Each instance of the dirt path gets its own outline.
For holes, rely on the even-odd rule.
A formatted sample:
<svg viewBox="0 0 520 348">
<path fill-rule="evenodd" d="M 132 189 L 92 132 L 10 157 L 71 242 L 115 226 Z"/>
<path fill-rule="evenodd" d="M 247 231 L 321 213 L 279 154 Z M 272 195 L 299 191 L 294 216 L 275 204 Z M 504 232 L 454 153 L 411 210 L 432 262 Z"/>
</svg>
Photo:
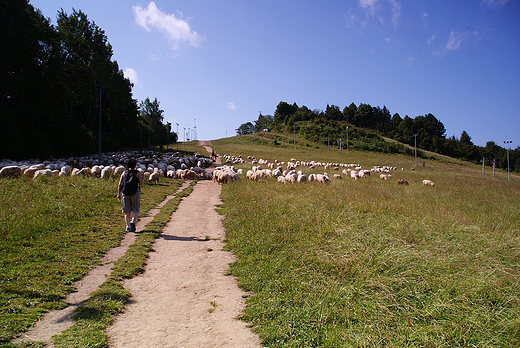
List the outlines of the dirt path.
<svg viewBox="0 0 520 348">
<path fill-rule="evenodd" d="M 135 233 L 127 233 L 119 246 L 111 249 L 100 260 L 101 264 L 97 266 L 90 271 L 80 280 L 72 284 L 76 287 L 77 292 L 71 293 L 66 297 L 65 302 L 69 304 L 66 308 L 59 310 L 52 310 L 47 313 L 26 332 L 22 333 L 20 337 L 11 342 L 15 343 L 35 341 L 45 342 L 49 348 L 53 347 L 51 342 L 52 336 L 59 334 L 73 325 L 72 316 L 76 308 L 89 298 L 91 293 L 96 290 L 106 279 L 109 276 L 115 261 L 116 261 L 125 254 L 128 248 L 135 240 Z M 190 184 L 186 182 L 174 193 L 168 196 L 153 209 L 148 212 L 148 216 L 139 218 L 136 227 L 137 232 L 141 231 L 170 199 L 174 198 L 176 193 L 182 190 Z"/>
<path fill-rule="evenodd" d="M 124 287 L 130 291 L 132 296 L 124 311 L 107 330 L 110 347 L 260 347 L 259 338 L 248 329 L 245 323 L 237 319 L 244 307 L 243 293 L 238 287 L 234 278 L 224 275 L 234 257 L 231 253 L 222 250 L 225 233 L 221 221 L 221 216 L 216 213 L 214 206 L 221 203 L 219 198 L 221 187 L 210 181 L 199 181 L 190 195 L 183 200 L 162 233 L 153 245 L 155 252 L 151 253 L 143 274 L 125 282 Z"/>
<path fill-rule="evenodd" d="M 110 347 L 261 347 L 259 338 L 248 329 L 245 323 L 237 319 L 244 307 L 243 293 L 238 287 L 234 278 L 225 274 L 234 257 L 231 253 L 222 251 L 225 232 L 221 222 L 221 216 L 216 213 L 214 206 L 221 203 L 219 198 L 221 187 L 211 181 L 199 181 L 190 195 L 184 198 L 159 237 L 155 242 L 143 274 L 123 283 L 132 295 L 124 310 L 107 329 Z M 135 238 L 134 233 L 128 233 L 120 246 L 109 251 L 102 260 L 102 265 L 94 269 L 76 284 L 78 292 L 69 295 L 66 300 L 70 305 L 63 310 L 49 312 L 16 342 L 27 341 L 45 341 L 50 348 L 51 337 L 72 325 L 70 317 L 77 306 L 89 296 L 108 276 L 115 260 L 122 256 Z M 137 222 L 137 230 L 141 231 L 159 210 L 155 209 Z M 209 153 L 212 149 L 209 142 L 201 143 Z M 175 196 L 171 194 L 158 208 Z M 220 157 L 215 164 L 220 165 Z"/>
</svg>

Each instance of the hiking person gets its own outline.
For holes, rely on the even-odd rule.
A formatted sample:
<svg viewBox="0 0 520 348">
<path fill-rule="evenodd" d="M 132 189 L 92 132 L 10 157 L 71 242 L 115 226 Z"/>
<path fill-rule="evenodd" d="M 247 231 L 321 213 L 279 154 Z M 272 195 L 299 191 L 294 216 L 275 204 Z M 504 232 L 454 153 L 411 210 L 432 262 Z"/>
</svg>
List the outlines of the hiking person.
<svg viewBox="0 0 520 348">
<path fill-rule="evenodd" d="M 137 163 L 135 159 L 130 159 L 128 163 L 128 169 L 121 176 L 119 181 L 117 198 L 122 201 L 122 211 L 125 215 L 126 231 L 129 232 L 135 232 L 136 228 L 135 224 L 137 219 L 140 207 L 140 185 L 143 185 L 144 180 L 141 172 L 135 169 Z"/>
</svg>

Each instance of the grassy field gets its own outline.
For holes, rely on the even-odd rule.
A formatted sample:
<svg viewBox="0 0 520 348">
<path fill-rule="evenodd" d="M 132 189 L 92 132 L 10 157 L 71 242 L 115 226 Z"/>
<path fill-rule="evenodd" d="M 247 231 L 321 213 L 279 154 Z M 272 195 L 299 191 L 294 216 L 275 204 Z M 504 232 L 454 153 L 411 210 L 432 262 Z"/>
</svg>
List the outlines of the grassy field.
<svg viewBox="0 0 520 348">
<path fill-rule="evenodd" d="M 227 248 L 238 256 L 229 273 L 236 276 L 241 287 L 250 293 L 243 319 L 260 335 L 266 347 L 520 347 L 520 179 L 501 172 L 492 178 L 490 167 L 482 177 L 481 167 L 428 154 L 413 172 L 414 158 L 370 153 L 334 149 L 297 139 L 296 150 L 289 135 L 233 137 L 212 141 L 213 148 L 220 154 L 268 159 L 355 163 L 369 168 L 375 165 L 390 165 L 398 168 L 386 182 L 373 175 L 365 180 L 335 179 L 329 184 L 310 183 L 281 185 L 273 179 L 253 183 L 245 179 L 223 186 L 221 212 L 225 217 Z M 15 336 L 48 309 L 63 307 L 66 294 L 71 290 L 71 283 L 95 265 L 106 250 L 118 244 L 124 233 L 124 225 L 116 192 L 117 181 L 76 177 L 72 178 L 4 179 L 0 181 L 1 260 L 0 285 L 0 346 Z M 103 330 L 111 315 L 121 309 L 128 296 L 118 281 L 141 271 L 150 244 L 180 200 L 181 196 L 162 210 L 128 255 L 116 265 L 114 273 L 76 315 L 76 324 L 54 340 L 56 347 L 107 346 Z M 180 185 L 178 180 L 163 180 L 160 185 L 144 185 L 142 197 L 142 212 L 148 211 Z M 204 153 L 203 148 L 188 143 L 189 150 Z M 434 187 L 421 185 L 423 178 L 436 182 Z M 397 178 L 407 179 L 409 186 L 396 185 Z M 241 164 L 237 168 L 250 169 L 251 164 Z M 330 177 L 336 172 L 329 168 Z"/>
<path fill-rule="evenodd" d="M 7 342 L 30 325 L 49 309 L 61 308 L 65 306 L 64 299 L 69 292 L 73 291 L 71 284 L 98 263 L 101 256 L 110 248 L 118 245 L 125 232 L 123 218 L 117 198 L 117 179 L 103 180 L 95 178 L 81 177 L 26 179 L 0 179 L 0 233 L 3 237 L 0 241 L 0 344 Z M 180 185 L 181 181 L 164 179 L 159 185 L 145 185 L 142 190 L 141 212 L 146 212 L 174 191 Z"/>
<path fill-rule="evenodd" d="M 306 147 L 294 149 L 289 146 L 273 146 L 267 141 L 242 137 L 212 141 L 217 153 L 284 161 L 294 158 L 304 161 L 358 163 L 369 168 L 375 165 L 391 165 L 399 168 L 387 182 L 373 175 L 365 180 L 334 180 L 328 185 L 313 183 L 282 185 L 273 179 L 256 182 L 241 180 L 223 187 L 221 212 L 226 215 L 227 247 L 239 257 L 230 272 L 238 277 L 240 286 L 255 295 L 248 299 L 244 316 L 268 347 L 507 347 L 520 346 L 520 182 L 515 175 L 509 183 L 504 172 L 492 177 L 490 169 L 483 178 L 479 167 L 468 164 L 459 166 L 445 159 L 437 161 L 427 160 L 425 167 L 409 170 L 414 164 L 414 158 L 370 153 L 327 151 L 327 147 Z M 421 185 L 423 178 L 436 182 L 434 187 Z M 407 179 L 409 186 L 396 185 L 397 178 Z M 236 166 L 249 170 L 252 164 Z M 329 167 L 330 177 L 335 172 Z"/>
</svg>

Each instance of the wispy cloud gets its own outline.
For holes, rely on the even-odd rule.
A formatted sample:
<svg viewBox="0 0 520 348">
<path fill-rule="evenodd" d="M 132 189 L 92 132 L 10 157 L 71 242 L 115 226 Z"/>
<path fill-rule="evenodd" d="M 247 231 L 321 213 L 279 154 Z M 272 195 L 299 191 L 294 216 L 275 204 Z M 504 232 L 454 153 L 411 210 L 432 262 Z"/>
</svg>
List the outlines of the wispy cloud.
<svg viewBox="0 0 520 348">
<path fill-rule="evenodd" d="M 238 108 L 238 106 L 231 102 L 227 102 L 227 109 L 232 110 L 234 110 Z"/>
<path fill-rule="evenodd" d="M 351 8 L 346 16 L 348 26 L 353 27 L 355 23 L 359 23 L 361 27 L 365 27 L 368 23 L 371 18 L 378 20 L 380 24 L 385 25 L 385 19 L 384 6 L 380 2 L 380 0 L 358 0 L 358 4 L 360 8 L 364 11 L 365 19 L 364 21 L 358 20 L 359 19 L 353 12 Z M 400 22 L 401 18 L 401 3 L 397 0 L 387 0 L 391 7 L 391 14 L 393 28 L 397 28 Z"/>
<path fill-rule="evenodd" d="M 359 0 L 359 6 L 367 10 L 372 16 L 374 15 L 377 8 L 377 4 L 378 0 Z"/>
<path fill-rule="evenodd" d="M 432 36 L 428 38 L 427 43 L 429 45 L 431 45 L 436 38 L 436 35 L 432 35 Z"/>
<path fill-rule="evenodd" d="M 389 0 L 389 1 L 392 6 L 392 23 L 394 28 L 398 28 L 397 27 L 400 21 L 401 15 L 401 3 L 400 3 L 396 0 Z"/>
<path fill-rule="evenodd" d="M 154 2 L 150 2 L 146 8 L 139 6 L 133 6 L 133 10 L 136 23 L 150 33 L 153 29 L 157 30 L 165 36 L 170 43 L 172 51 L 178 49 L 180 43 L 185 43 L 192 46 L 198 47 L 203 39 L 199 34 L 191 29 L 187 21 L 181 18 L 183 17 L 182 13 L 178 13 L 180 18 L 173 14 L 168 14 L 158 9 Z"/>
<path fill-rule="evenodd" d="M 510 0 L 482 0 L 482 4 L 488 6 L 493 9 L 501 7 L 502 7 Z"/>
<path fill-rule="evenodd" d="M 429 21 L 429 16 L 427 12 L 425 12 L 421 14 L 421 18 L 423 22 L 425 27 L 428 27 Z"/>
<path fill-rule="evenodd" d="M 129 79 L 133 84 L 137 84 L 139 83 L 138 76 L 137 72 L 134 69 L 130 68 L 126 68 L 123 72 L 125 78 Z"/>
<path fill-rule="evenodd" d="M 459 31 L 452 30 L 450 34 L 450 36 L 447 43 L 445 47 L 448 51 L 459 49 L 463 42 L 466 40 L 470 33 L 469 31 L 457 32 Z"/>
</svg>

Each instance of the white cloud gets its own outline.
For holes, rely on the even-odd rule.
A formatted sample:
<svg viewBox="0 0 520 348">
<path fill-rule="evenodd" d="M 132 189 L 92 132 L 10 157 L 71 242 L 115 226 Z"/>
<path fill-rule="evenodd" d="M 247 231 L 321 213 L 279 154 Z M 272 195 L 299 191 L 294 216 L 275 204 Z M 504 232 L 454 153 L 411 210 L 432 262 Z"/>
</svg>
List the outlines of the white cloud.
<svg viewBox="0 0 520 348">
<path fill-rule="evenodd" d="M 234 110 L 238 108 L 238 106 L 231 102 L 227 102 L 227 109 L 232 110 Z"/>
<path fill-rule="evenodd" d="M 377 4 L 378 0 L 359 0 L 359 6 L 368 10 L 371 15 L 374 15 L 377 8 Z"/>
<path fill-rule="evenodd" d="M 425 27 L 428 27 L 429 21 L 429 16 L 427 12 L 424 12 L 421 16 L 423 22 Z"/>
<path fill-rule="evenodd" d="M 461 45 L 466 39 L 470 33 L 469 31 L 460 32 L 453 30 L 452 30 L 450 34 L 450 36 L 446 45 L 446 50 L 454 50 L 459 49 Z"/>
<path fill-rule="evenodd" d="M 400 21 L 401 15 L 401 3 L 400 3 L 396 0 L 389 0 L 389 1 L 392 6 L 392 23 L 395 29 L 397 27 Z"/>
<path fill-rule="evenodd" d="M 411 56 L 408 56 L 410 57 L 407 57 L 408 66 L 409 66 L 415 61 L 415 57 Z"/>
<path fill-rule="evenodd" d="M 482 4 L 486 5 L 493 9 L 500 7 L 502 7 L 510 0 L 482 0 Z"/>
<path fill-rule="evenodd" d="M 427 41 L 428 45 L 431 45 L 436 38 L 436 37 L 435 35 L 431 35 L 433 36 L 429 37 Z"/>
<path fill-rule="evenodd" d="M 167 14 L 158 9 L 153 1 L 148 4 L 146 8 L 139 6 L 133 6 L 133 10 L 135 17 L 135 22 L 149 32 L 153 29 L 155 29 L 162 33 L 170 42 L 172 50 L 176 50 L 181 42 L 193 46 L 198 47 L 203 39 L 199 34 L 191 29 L 187 21 L 177 17 L 173 14 Z M 183 13 L 179 13 L 181 18 Z"/>
<path fill-rule="evenodd" d="M 358 0 L 358 4 L 362 9 L 366 10 L 366 14 L 367 18 L 372 17 L 376 19 L 383 25 L 385 24 L 385 15 L 381 14 L 383 7 L 380 5 L 379 0 Z M 392 8 L 391 10 L 392 14 L 392 24 L 395 29 L 398 25 L 401 18 L 401 3 L 396 0 L 388 0 L 388 1 Z M 348 21 L 350 18 L 350 22 L 354 22 L 355 17 L 353 17 L 349 10 L 349 17 L 346 17 Z M 367 24 L 365 22 L 361 24 Z"/>
<path fill-rule="evenodd" d="M 131 82 L 131 83 L 135 84 L 139 83 L 138 76 L 137 72 L 134 69 L 130 68 L 126 68 L 123 72 L 124 73 L 124 77 L 130 80 Z"/>
</svg>

